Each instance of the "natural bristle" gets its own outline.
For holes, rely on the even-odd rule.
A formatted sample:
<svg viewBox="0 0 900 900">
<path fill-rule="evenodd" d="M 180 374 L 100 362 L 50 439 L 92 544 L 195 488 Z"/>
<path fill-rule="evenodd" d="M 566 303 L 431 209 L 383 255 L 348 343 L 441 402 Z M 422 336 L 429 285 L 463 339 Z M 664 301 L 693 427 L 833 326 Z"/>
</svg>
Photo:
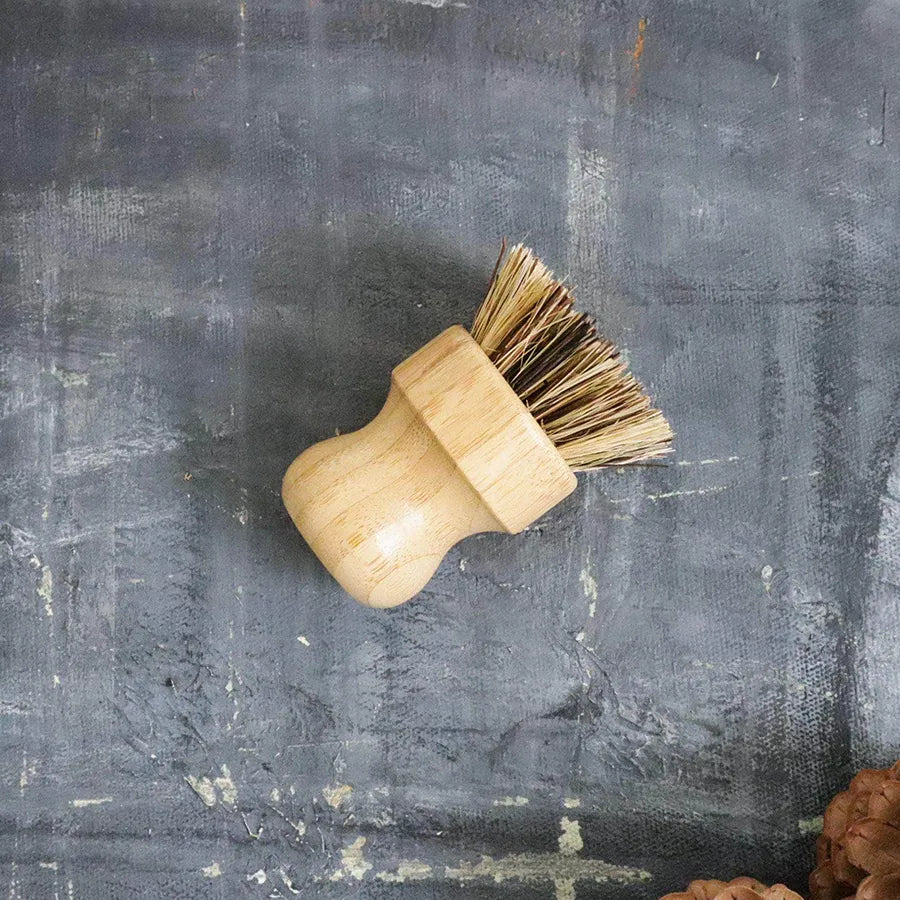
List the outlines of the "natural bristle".
<svg viewBox="0 0 900 900">
<path fill-rule="evenodd" d="M 592 318 L 574 310 L 574 297 L 527 247 L 515 245 L 504 260 L 504 243 L 489 289 L 472 325 L 472 335 L 544 429 L 568 464 L 577 470 L 647 461 L 668 454 L 673 433 L 663 414 L 652 405 L 640 384 L 629 372 L 616 347 L 598 334 Z"/>
</svg>

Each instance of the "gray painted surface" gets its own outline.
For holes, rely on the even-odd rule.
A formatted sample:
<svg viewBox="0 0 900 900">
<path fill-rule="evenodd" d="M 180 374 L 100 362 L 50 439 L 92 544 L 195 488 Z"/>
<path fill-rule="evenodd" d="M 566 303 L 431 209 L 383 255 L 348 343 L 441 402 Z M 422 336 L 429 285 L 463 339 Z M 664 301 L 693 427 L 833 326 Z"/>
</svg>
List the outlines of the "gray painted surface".
<svg viewBox="0 0 900 900">
<path fill-rule="evenodd" d="M 857 768 L 900 756 L 898 536 L 900 401 L 898 6 L 891 0 L 705 0 L 343 3 L 75 0 L 3 4 L 0 37 L 0 781 L 0 887 L 10 898 L 201 897 L 656 897 L 698 875 L 751 874 L 801 885 L 810 866 L 809 820 Z M 578 492 L 525 535 L 471 538 L 454 551 L 421 598 L 391 613 L 363 610 L 342 595 L 292 529 L 277 496 L 282 469 L 308 443 L 367 422 L 383 401 L 390 367 L 450 323 L 471 320 L 502 236 L 528 239 L 621 345 L 678 430 L 676 464 L 583 477 Z M 648 16 L 643 53 L 634 59 L 640 16 Z"/>
</svg>

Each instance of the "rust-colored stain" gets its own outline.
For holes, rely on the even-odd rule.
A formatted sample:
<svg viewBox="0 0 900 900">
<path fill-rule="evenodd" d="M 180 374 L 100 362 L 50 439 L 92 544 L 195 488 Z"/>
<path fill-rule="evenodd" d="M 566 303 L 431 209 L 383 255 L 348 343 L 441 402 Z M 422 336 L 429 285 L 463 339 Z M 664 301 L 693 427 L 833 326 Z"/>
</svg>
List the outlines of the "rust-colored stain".
<svg viewBox="0 0 900 900">
<path fill-rule="evenodd" d="M 634 48 L 631 53 L 634 63 L 635 70 L 640 69 L 640 59 L 644 51 L 645 34 L 648 21 L 647 17 L 641 17 L 638 24 L 638 32 Z"/>
<path fill-rule="evenodd" d="M 637 91 L 640 77 L 640 61 L 644 51 L 646 29 L 649 21 L 648 17 L 640 17 L 638 24 L 638 30 L 633 50 L 627 52 L 632 57 L 633 72 L 631 88 L 629 92 L 629 97 L 634 97 Z"/>
</svg>

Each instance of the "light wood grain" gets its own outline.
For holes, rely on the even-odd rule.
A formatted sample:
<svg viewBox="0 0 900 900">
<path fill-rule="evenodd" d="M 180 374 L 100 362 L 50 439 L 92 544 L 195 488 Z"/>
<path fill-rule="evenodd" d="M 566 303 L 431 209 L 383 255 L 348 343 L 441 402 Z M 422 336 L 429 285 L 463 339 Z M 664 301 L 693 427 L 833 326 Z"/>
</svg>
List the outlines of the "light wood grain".
<svg viewBox="0 0 900 900">
<path fill-rule="evenodd" d="M 337 581 L 357 600 L 369 606 L 390 607 L 410 599 L 426 585 L 448 550 L 463 537 L 482 531 L 518 532 L 572 492 L 576 479 L 548 437 L 466 330 L 454 325 L 394 369 L 386 405 L 371 423 L 354 433 L 326 440 L 306 450 L 290 466 L 283 481 L 283 500 L 298 529 Z"/>
</svg>

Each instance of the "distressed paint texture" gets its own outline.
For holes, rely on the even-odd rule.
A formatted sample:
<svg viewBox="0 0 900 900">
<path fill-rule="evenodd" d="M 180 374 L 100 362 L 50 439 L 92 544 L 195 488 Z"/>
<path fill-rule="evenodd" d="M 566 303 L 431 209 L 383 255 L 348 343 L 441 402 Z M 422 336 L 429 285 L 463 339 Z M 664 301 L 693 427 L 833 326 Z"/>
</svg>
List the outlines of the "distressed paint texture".
<svg viewBox="0 0 900 900">
<path fill-rule="evenodd" d="M 0 894 L 11 897 L 265 896 L 653 898 L 701 873 L 803 882 L 822 805 L 856 768 L 899 756 L 900 329 L 898 5 L 890 0 L 776 3 L 765 0 L 525 0 L 515 9 L 485 0 L 337 3 L 284 0 L 39 0 L 0 4 L 0 802 Z M 306 444 L 365 423 L 382 405 L 391 367 L 447 325 L 471 319 L 502 236 L 530 240 L 622 348 L 675 424 L 679 464 L 583 477 L 578 492 L 520 537 L 476 536 L 452 553 L 422 597 L 392 612 L 365 610 L 344 597 L 300 540 L 278 502 L 281 472 Z"/>
</svg>

